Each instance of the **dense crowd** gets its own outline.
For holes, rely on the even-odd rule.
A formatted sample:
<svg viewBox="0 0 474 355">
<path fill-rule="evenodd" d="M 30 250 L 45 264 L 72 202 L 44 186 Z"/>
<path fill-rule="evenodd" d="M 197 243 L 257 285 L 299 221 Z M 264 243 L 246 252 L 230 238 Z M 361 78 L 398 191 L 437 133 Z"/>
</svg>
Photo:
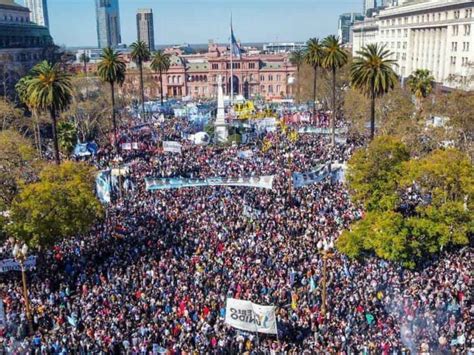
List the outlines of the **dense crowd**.
<svg viewBox="0 0 474 355">
<path fill-rule="evenodd" d="M 105 219 L 88 234 L 68 239 L 38 255 L 38 268 L 27 275 L 33 313 L 33 334 L 29 336 L 20 276 L 16 271 L 1 275 L 0 293 L 5 306 L 7 326 L 0 330 L 0 349 L 7 353 L 84 354 L 100 353 L 133 354 L 163 353 L 176 354 L 206 353 L 213 354 L 249 353 L 332 354 L 473 353 L 473 339 L 471 291 L 472 249 L 468 247 L 456 253 L 448 253 L 414 271 L 372 257 L 361 262 L 349 260 L 334 250 L 327 254 L 327 313 L 322 312 L 323 257 L 316 244 L 322 241 L 331 246 L 344 228 L 364 214 L 361 208 L 352 204 L 342 182 L 329 178 L 297 189 L 291 185 L 290 171 L 310 172 L 331 158 L 345 162 L 359 143 L 350 140 L 331 150 L 328 138 L 314 134 L 302 134 L 294 142 L 279 132 L 267 134 L 272 146 L 264 152 L 259 141 L 245 146 L 197 146 L 183 140 L 183 154 L 163 152 L 160 147 L 161 140 L 179 140 L 189 124 L 183 119 L 173 119 L 138 130 L 127 129 L 122 141 L 142 141 L 141 149 L 123 153 L 123 163 L 129 167 L 127 178 L 133 185 L 108 207 Z M 224 324 L 225 302 L 228 297 L 250 300 L 258 304 L 276 305 L 279 336 L 246 333 Z M 276 175 L 272 190 L 243 187 L 201 187 L 147 192 L 143 183 L 146 177 L 191 177 L 195 178 Z M 93 163 L 101 167 L 111 165 L 112 153 L 103 149 Z M 322 116 L 312 123 L 327 127 L 327 120 Z M 243 158 L 237 153 L 249 149 L 253 154 Z M 3 254 L 12 248 L 8 241 L 2 248 Z"/>
</svg>

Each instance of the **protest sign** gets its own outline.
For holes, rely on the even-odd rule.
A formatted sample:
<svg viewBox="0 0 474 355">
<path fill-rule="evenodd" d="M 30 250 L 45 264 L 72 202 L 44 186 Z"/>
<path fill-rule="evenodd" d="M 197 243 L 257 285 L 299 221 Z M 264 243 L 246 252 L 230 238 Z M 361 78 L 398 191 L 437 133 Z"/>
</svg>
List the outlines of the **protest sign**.
<svg viewBox="0 0 474 355">
<path fill-rule="evenodd" d="M 173 141 L 163 141 L 163 150 L 164 152 L 181 153 L 182 149 L 182 145 L 180 143 Z"/>
<path fill-rule="evenodd" d="M 10 271 L 20 271 L 21 267 L 20 263 L 16 260 L 12 258 L 8 258 L 10 259 L 6 259 L 0 260 L 0 273 L 2 273 Z M 36 265 L 36 256 L 30 256 L 28 257 L 27 257 L 23 264 L 25 269 L 25 270 L 29 270 L 33 269 Z"/>
<path fill-rule="evenodd" d="M 257 332 L 268 334 L 277 334 L 277 326 L 274 306 L 264 306 L 252 303 L 250 301 L 228 298 L 226 304 L 225 323 L 235 328 L 246 331 Z"/>
</svg>

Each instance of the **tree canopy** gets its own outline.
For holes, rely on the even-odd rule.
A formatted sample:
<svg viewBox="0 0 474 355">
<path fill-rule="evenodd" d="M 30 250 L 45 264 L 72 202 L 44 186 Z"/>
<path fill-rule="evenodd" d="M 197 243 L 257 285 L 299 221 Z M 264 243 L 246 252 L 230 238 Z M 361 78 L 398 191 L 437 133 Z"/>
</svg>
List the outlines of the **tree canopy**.
<svg viewBox="0 0 474 355">
<path fill-rule="evenodd" d="M 32 246 L 48 246 L 63 238 L 88 232 L 93 224 L 102 216 L 103 210 L 94 193 L 94 169 L 83 163 L 66 162 L 61 165 L 48 165 L 40 172 L 39 181 L 23 186 L 21 190 L 12 203 L 10 211 L 10 222 L 7 227 L 11 234 Z"/>
<path fill-rule="evenodd" d="M 474 169 L 468 157 L 457 149 L 435 150 L 424 157 L 410 159 L 407 147 L 399 139 L 383 136 L 374 140 L 367 149 L 362 149 L 355 153 L 349 162 L 348 183 L 356 203 L 362 203 L 367 211 L 363 219 L 356 222 L 342 234 L 337 243 L 337 249 L 351 257 L 358 257 L 371 252 L 384 259 L 401 262 L 407 266 L 415 266 L 417 262 L 428 255 L 439 252 L 445 248 L 468 244 L 470 235 L 474 232 L 473 204 L 474 192 Z"/>
</svg>

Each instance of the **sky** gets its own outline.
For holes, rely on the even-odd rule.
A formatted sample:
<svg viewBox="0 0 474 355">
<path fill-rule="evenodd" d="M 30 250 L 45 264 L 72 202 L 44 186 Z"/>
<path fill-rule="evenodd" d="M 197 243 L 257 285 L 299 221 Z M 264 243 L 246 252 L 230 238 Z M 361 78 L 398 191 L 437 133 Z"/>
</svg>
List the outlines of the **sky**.
<svg viewBox="0 0 474 355">
<path fill-rule="evenodd" d="M 245 43 L 260 42 L 305 41 L 311 37 L 323 37 L 329 34 L 336 34 L 338 16 L 345 12 L 361 12 L 363 0 L 119 0 L 121 21 L 122 41 L 128 44 L 136 40 L 136 9 L 141 8 L 152 8 L 154 13 L 155 31 L 155 41 L 156 45 L 189 43 L 193 44 L 205 44 L 210 39 L 222 43 L 228 41 L 230 16 L 232 12 L 234 32 L 237 39 Z M 97 46 L 95 14 L 95 0 L 48 0 L 50 30 L 56 44 L 70 47 Z"/>
</svg>

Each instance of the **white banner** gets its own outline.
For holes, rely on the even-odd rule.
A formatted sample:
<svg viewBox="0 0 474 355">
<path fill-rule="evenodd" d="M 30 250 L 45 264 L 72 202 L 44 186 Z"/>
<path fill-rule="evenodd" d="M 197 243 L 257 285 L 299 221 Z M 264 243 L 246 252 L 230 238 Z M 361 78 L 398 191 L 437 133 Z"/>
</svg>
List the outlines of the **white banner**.
<svg viewBox="0 0 474 355">
<path fill-rule="evenodd" d="M 4 308 L 3 301 L 0 297 L 0 328 L 6 326 L 6 322 Z"/>
<path fill-rule="evenodd" d="M 122 143 L 121 145 L 121 149 L 124 150 L 137 150 L 139 149 L 139 145 L 138 142 L 134 142 L 132 143 Z"/>
<path fill-rule="evenodd" d="M 201 179 L 179 178 L 145 178 L 146 190 L 150 191 L 157 190 L 188 187 L 211 186 L 225 186 L 254 187 L 259 188 L 272 189 L 274 177 L 273 175 L 269 176 L 239 177 L 220 177 Z"/>
<path fill-rule="evenodd" d="M 274 306 L 264 306 L 252 303 L 250 301 L 228 298 L 226 304 L 225 323 L 233 327 L 241 330 L 271 334 L 277 334 L 277 326 Z"/>
<path fill-rule="evenodd" d="M 168 152 L 177 153 L 181 153 L 182 147 L 183 146 L 179 143 L 174 141 L 163 141 L 163 151 Z"/>
<path fill-rule="evenodd" d="M 0 260 L 0 273 L 2 273 L 10 271 L 20 271 L 21 267 L 19 263 L 14 259 L 2 259 L 4 260 Z M 36 256 L 30 256 L 25 260 L 24 265 L 25 270 L 30 270 L 36 266 Z"/>
</svg>

